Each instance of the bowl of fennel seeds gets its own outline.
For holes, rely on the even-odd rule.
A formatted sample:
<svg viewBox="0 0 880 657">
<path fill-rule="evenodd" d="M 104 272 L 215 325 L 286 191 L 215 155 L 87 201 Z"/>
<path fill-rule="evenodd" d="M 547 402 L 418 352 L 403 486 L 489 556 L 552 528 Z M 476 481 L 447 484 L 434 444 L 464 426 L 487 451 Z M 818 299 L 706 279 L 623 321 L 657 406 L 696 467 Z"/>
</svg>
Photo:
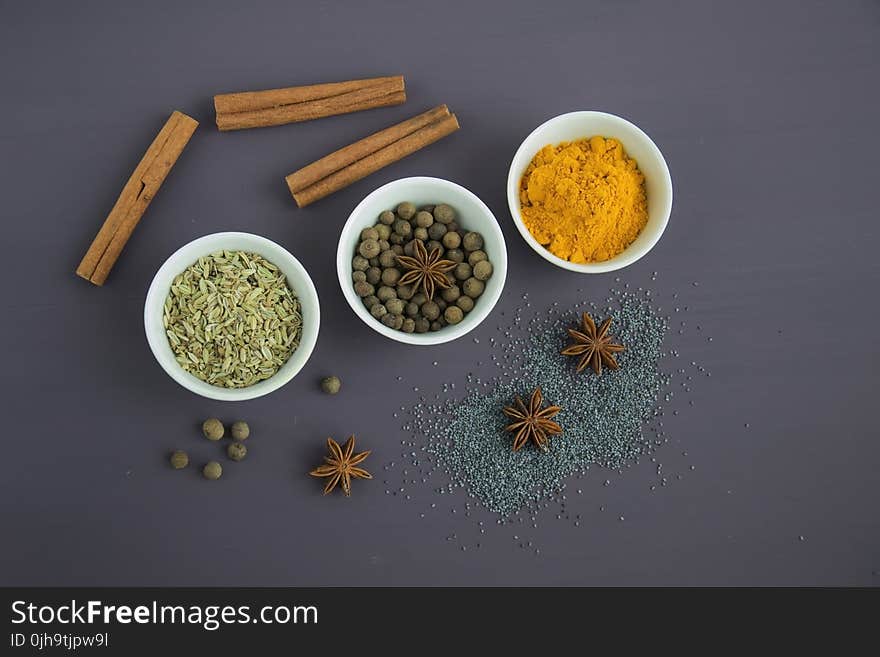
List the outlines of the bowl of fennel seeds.
<svg viewBox="0 0 880 657">
<path fill-rule="evenodd" d="M 302 264 L 284 248 L 268 239 L 248 233 L 228 232 L 204 236 L 185 245 L 169 257 L 156 274 L 148 291 L 144 313 L 147 340 L 160 366 L 178 383 L 192 392 L 208 398 L 229 401 L 252 399 L 272 392 L 291 380 L 305 365 L 316 343 L 320 320 L 319 302 L 313 282 Z"/>
</svg>

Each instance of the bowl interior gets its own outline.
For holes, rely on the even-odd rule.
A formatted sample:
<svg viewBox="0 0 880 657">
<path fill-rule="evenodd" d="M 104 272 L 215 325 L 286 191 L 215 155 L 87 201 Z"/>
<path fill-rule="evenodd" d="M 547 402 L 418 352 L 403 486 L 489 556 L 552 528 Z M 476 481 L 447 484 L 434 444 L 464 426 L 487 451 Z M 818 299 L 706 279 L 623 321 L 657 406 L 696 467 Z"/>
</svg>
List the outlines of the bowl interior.
<svg viewBox="0 0 880 657">
<path fill-rule="evenodd" d="M 315 288 L 306 270 L 286 249 L 268 239 L 247 233 L 228 232 L 208 235 L 188 243 L 169 257 L 156 274 L 148 292 L 144 315 L 146 335 L 150 346 L 161 367 L 176 381 L 191 391 L 208 398 L 233 401 L 256 398 L 277 389 L 293 378 L 306 363 L 316 343 L 320 321 L 319 303 Z M 164 303 L 174 278 L 201 257 L 221 250 L 236 250 L 257 253 L 277 266 L 286 276 L 301 305 L 302 318 L 302 332 L 299 345 L 285 364 L 270 378 L 245 388 L 229 389 L 208 384 L 180 368 L 165 334 L 163 319 Z"/>
<path fill-rule="evenodd" d="M 515 223 L 523 238 L 541 255 L 558 266 L 580 272 L 601 272 L 615 270 L 632 263 L 650 250 L 659 239 L 667 225 L 672 203 L 672 183 L 667 165 L 660 151 L 647 134 L 633 124 L 620 117 L 602 112 L 584 111 L 560 115 L 539 126 L 525 139 L 515 155 L 510 168 L 507 186 L 508 203 Z M 537 242 L 522 222 L 520 211 L 519 186 L 523 174 L 536 153 L 546 145 L 582 139 L 596 135 L 615 138 L 620 141 L 629 156 L 635 159 L 645 178 L 648 212 L 648 220 L 646 226 L 630 246 L 615 257 L 599 263 L 580 264 L 572 263 L 557 257 Z"/>
<path fill-rule="evenodd" d="M 391 339 L 411 344 L 438 344 L 458 338 L 473 329 L 488 315 L 499 298 L 505 282 L 507 267 L 507 254 L 503 234 L 491 210 L 475 195 L 460 185 L 442 179 L 429 177 L 412 177 L 393 181 L 373 191 L 354 209 L 341 233 L 337 255 L 337 271 L 342 291 L 355 313 L 370 327 Z M 456 209 L 462 230 L 480 232 L 484 239 L 484 249 L 493 264 L 493 274 L 471 312 L 467 313 L 459 324 L 447 326 L 438 331 L 421 334 L 411 334 L 389 328 L 373 317 L 353 290 L 351 261 L 363 229 L 374 225 L 382 211 L 392 210 L 403 201 L 410 201 L 418 206 L 445 203 Z"/>
</svg>

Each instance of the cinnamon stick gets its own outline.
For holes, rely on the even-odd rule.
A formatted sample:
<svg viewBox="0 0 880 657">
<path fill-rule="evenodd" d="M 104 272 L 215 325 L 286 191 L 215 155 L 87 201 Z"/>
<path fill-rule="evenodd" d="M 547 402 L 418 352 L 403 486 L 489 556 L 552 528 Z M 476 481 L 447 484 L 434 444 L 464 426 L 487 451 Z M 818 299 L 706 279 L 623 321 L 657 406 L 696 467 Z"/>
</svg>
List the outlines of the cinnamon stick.
<svg viewBox="0 0 880 657">
<path fill-rule="evenodd" d="M 436 120 L 350 163 L 309 185 L 303 188 L 298 188 L 298 182 L 313 177 L 314 171 L 302 174 L 303 169 L 285 177 L 296 204 L 301 208 L 329 195 L 433 143 L 457 130 L 460 126 L 454 114 L 449 114 L 447 109 L 447 114 Z M 365 150 L 370 143 L 381 143 L 377 133 L 322 159 L 329 160 L 346 151 L 353 153 Z M 343 161 L 347 158 L 342 157 L 339 161 Z"/>
<path fill-rule="evenodd" d="M 414 117 L 373 134 L 368 137 L 336 151 L 285 177 L 292 194 L 298 192 L 349 165 L 395 142 L 408 135 L 449 115 L 449 111 L 447 105 L 440 105 Z"/>
<path fill-rule="evenodd" d="M 406 100 L 404 80 L 402 76 L 387 77 L 251 92 L 218 95 L 214 97 L 217 127 L 222 131 L 271 126 L 303 121 L 386 106 L 401 104 Z"/>
<path fill-rule="evenodd" d="M 99 286 L 103 285 L 134 229 L 185 147 L 198 125 L 197 121 L 178 111 L 174 111 L 149 147 L 127 182 L 106 219 L 76 270 L 77 275 Z"/>
<path fill-rule="evenodd" d="M 399 84 L 401 90 L 403 90 L 403 76 L 390 76 L 330 83 L 292 87 L 250 92 L 228 93 L 214 96 L 215 113 L 223 114 L 264 109 L 326 98 L 388 82 Z"/>
</svg>

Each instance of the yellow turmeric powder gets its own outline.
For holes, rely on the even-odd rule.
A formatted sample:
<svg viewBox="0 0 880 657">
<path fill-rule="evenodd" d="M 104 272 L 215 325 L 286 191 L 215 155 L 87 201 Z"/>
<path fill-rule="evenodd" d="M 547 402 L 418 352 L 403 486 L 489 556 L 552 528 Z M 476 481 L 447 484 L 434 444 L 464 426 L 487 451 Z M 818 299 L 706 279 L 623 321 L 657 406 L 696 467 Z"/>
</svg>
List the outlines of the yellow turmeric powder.
<svg viewBox="0 0 880 657">
<path fill-rule="evenodd" d="M 644 180 L 635 160 L 627 156 L 620 142 L 614 139 L 596 136 L 583 140 L 546 146 L 536 154 L 523 175 L 520 186 L 521 214 L 526 226 L 535 239 L 556 256 L 574 263 L 602 262 L 618 255 L 632 243 L 647 223 L 647 204 Z"/>
</svg>

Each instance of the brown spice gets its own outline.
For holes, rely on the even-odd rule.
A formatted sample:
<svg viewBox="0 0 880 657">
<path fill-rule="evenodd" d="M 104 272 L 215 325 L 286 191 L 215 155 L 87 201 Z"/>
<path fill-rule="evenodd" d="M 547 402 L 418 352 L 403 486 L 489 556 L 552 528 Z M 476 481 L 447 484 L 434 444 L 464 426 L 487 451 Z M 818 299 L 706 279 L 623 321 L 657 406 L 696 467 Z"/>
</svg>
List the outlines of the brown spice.
<svg viewBox="0 0 880 657">
<path fill-rule="evenodd" d="M 292 195 L 299 207 L 305 207 L 433 143 L 459 129 L 458 118 L 443 105 L 420 115 L 365 138 L 289 175 L 285 179 Z M 302 182 L 316 180 L 304 187 Z"/>
<path fill-rule="evenodd" d="M 516 432 L 512 449 L 517 452 L 524 444 L 530 440 L 543 451 L 547 451 L 548 447 L 549 436 L 562 433 L 562 428 L 558 423 L 550 419 L 555 416 L 561 411 L 561 407 L 553 405 L 542 408 L 543 404 L 543 396 L 539 386 L 533 393 L 527 406 L 518 395 L 515 400 L 515 405 L 503 408 L 503 413 L 515 421 L 504 428 L 509 432 Z"/>
<path fill-rule="evenodd" d="M 215 95 L 214 100 L 217 127 L 222 131 L 272 126 L 298 122 L 392 105 L 402 104 L 406 100 L 404 76 L 386 77 L 249 92 Z"/>
<path fill-rule="evenodd" d="M 316 477 L 329 478 L 324 489 L 325 496 L 332 491 L 339 483 L 345 495 L 350 497 L 351 491 L 351 478 L 372 479 L 372 474 L 357 466 L 367 458 L 371 452 L 369 451 L 354 454 L 355 436 L 351 435 L 342 448 L 333 438 L 327 438 L 327 445 L 330 456 L 325 457 L 325 463 L 313 470 L 309 474 Z"/>
<path fill-rule="evenodd" d="M 451 287 L 445 273 L 455 268 L 457 263 L 449 260 L 441 259 L 442 249 L 434 248 L 429 254 L 421 240 L 415 239 L 413 243 L 413 257 L 397 255 L 396 260 L 403 267 L 409 270 L 398 281 L 399 285 L 412 285 L 415 292 L 421 287 L 429 302 L 433 297 L 436 287 L 445 289 Z"/>
<path fill-rule="evenodd" d="M 399 140 L 449 115 L 449 111 L 446 105 L 440 105 L 414 117 L 373 134 L 350 145 L 336 151 L 287 176 L 286 181 L 293 195 L 316 183 L 330 175 Z"/>
<path fill-rule="evenodd" d="M 613 353 L 621 352 L 625 349 L 621 344 L 612 343 L 612 338 L 608 334 L 612 319 L 608 317 L 597 330 L 594 319 L 585 311 L 582 315 L 582 330 L 568 329 L 569 335 L 576 341 L 561 351 L 561 355 L 581 356 L 576 370 L 581 373 L 589 364 L 597 375 L 601 374 L 603 365 L 609 369 L 616 370 L 619 366 Z"/>
<path fill-rule="evenodd" d="M 135 228 L 196 129 L 198 122 L 179 111 L 174 111 L 149 147 L 127 182 L 112 209 L 76 270 L 76 274 L 98 286 L 103 285 Z"/>
</svg>

